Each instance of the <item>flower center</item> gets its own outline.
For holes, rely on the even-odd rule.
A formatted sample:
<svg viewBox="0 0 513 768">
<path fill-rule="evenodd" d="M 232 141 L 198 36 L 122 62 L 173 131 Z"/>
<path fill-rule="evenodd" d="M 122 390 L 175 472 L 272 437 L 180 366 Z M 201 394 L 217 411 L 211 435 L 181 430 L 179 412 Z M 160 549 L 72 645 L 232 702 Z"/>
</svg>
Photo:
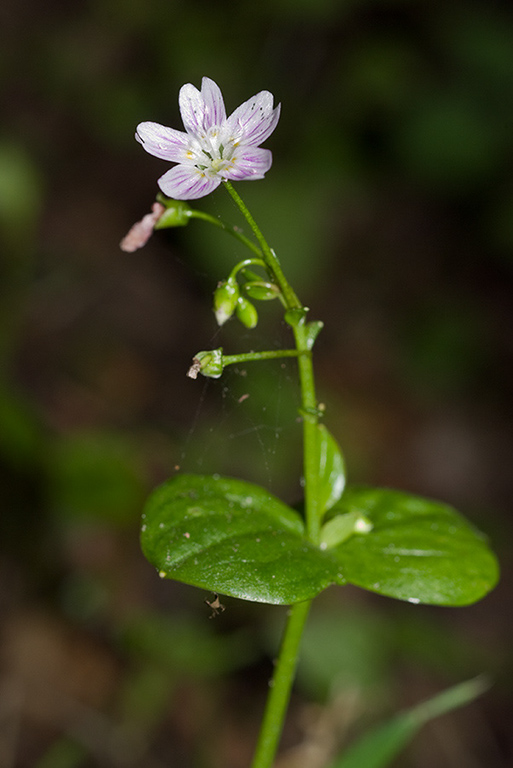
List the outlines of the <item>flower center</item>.
<svg viewBox="0 0 513 768">
<path fill-rule="evenodd" d="M 234 147 L 230 146 L 226 146 L 221 143 L 221 133 L 219 127 L 214 126 L 209 130 L 207 134 L 197 139 L 198 144 L 194 152 L 197 168 L 211 175 L 217 175 L 221 173 L 229 166 Z"/>
</svg>

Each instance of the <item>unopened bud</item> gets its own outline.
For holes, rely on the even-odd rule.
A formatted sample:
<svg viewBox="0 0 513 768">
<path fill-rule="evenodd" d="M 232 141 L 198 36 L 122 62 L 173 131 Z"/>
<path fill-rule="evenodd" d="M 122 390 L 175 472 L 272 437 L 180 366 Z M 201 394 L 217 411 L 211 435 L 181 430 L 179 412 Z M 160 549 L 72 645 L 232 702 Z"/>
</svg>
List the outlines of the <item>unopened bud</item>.
<svg viewBox="0 0 513 768">
<path fill-rule="evenodd" d="M 278 297 L 280 293 L 280 290 L 277 285 L 269 282 L 259 281 L 245 283 L 243 287 L 245 293 L 251 298 L 257 300 L 265 301 L 274 299 Z"/>
<path fill-rule="evenodd" d="M 240 294 L 238 284 L 235 278 L 230 277 L 227 281 L 220 283 L 214 293 L 214 311 L 218 325 L 221 326 L 232 316 L 237 306 Z"/>
<path fill-rule="evenodd" d="M 242 297 L 239 297 L 236 308 L 236 313 L 237 317 L 243 325 L 250 329 L 256 327 L 258 320 L 258 316 L 256 308 L 249 301 Z"/>
</svg>

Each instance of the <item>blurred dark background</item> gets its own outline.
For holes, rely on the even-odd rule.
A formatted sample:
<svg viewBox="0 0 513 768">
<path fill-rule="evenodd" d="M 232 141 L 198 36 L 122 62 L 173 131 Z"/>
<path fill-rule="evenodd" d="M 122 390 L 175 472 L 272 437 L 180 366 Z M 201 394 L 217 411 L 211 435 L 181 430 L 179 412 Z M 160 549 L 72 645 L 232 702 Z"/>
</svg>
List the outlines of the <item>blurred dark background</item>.
<svg viewBox="0 0 513 768">
<path fill-rule="evenodd" d="M 281 124 L 267 143 L 275 157 L 266 181 L 238 186 L 314 318 L 326 321 L 315 351 L 319 392 L 327 407 L 327 422 L 345 451 L 351 480 L 402 488 L 451 502 L 491 537 L 503 565 L 503 583 L 483 602 L 467 609 L 436 609 L 397 603 L 352 589 L 330 589 L 320 598 L 305 647 L 279 765 L 322 768 L 330 753 L 365 727 L 460 680 L 487 672 L 494 686 L 480 701 L 429 726 L 397 765 L 413 768 L 497 768 L 511 765 L 511 451 L 513 311 L 513 9 L 509 1 L 473 0 L 277 0 L 255 3 L 197 0 L 3 1 L 0 8 L 0 225 L 2 229 L 0 373 L 0 608 L 1 614 L 0 763 L 7 768 L 248 766 L 285 609 L 226 600 L 227 611 L 212 623 L 201 591 L 160 580 L 138 551 L 139 514 L 148 490 L 175 471 L 222 472 L 265 484 L 290 503 L 299 498 L 300 440 L 293 364 L 266 363 L 228 372 L 220 381 L 191 381 L 184 376 L 195 351 L 221 345 L 230 352 L 290 344 L 276 307 L 261 304 L 262 322 L 250 333 L 232 323 L 218 332 L 210 307 L 212 290 L 244 254 L 235 241 L 201 223 L 155 235 L 143 251 L 127 255 L 117 245 L 132 223 L 149 211 L 166 164 L 144 153 L 133 137 L 136 123 L 150 119 L 181 129 L 177 100 L 180 85 L 210 76 L 221 86 L 229 112 L 259 90 L 268 89 L 283 106 Z M 241 224 L 222 189 L 197 206 Z"/>
</svg>

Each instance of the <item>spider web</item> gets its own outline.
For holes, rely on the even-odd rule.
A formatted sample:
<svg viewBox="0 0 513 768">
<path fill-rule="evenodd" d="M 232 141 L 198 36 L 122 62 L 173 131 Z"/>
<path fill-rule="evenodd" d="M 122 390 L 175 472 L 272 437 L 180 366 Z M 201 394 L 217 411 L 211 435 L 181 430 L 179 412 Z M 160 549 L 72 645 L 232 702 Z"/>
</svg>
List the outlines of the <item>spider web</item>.
<svg viewBox="0 0 513 768">
<path fill-rule="evenodd" d="M 237 477 L 260 484 L 277 495 L 284 493 L 295 502 L 300 494 L 298 471 L 301 465 L 301 428 L 298 417 L 299 399 L 295 359 L 280 359 L 228 366 L 219 380 L 199 378 L 195 385 L 201 386 L 201 393 L 182 448 L 180 459 L 180 471 L 202 474 L 218 473 Z M 289 327 L 284 325 L 279 327 L 275 343 L 270 346 L 268 333 L 242 332 L 238 338 L 237 345 L 239 350 L 277 349 L 290 346 L 291 336 Z M 220 346 L 218 330 L 206 348 Z"/>
<path fill-rule="evenodd" d="M 202 389 L 181 450 L 180 471 L 205 474 L 220 473 L 259 483 L 278 496 L 283 494 L 294 502 L 301 494 L 299 476 L 302 465 L 302 435 L 299 413 L 300 398 L 297 380 L 297 361 L 287 358 L 227 366 L 219 380 L 200 377 L 190 384 Z M 226 353 L 290 348 L 293 343 L 290 327 L 280 320 L 280 308 L 273 302 L 256 302 L 261 321 L 256 329 L 246 330 L 235 318 L 216 331 L 208 343 L 202 344 L 203 349 L 223 347 Z M 188 231 L 188 240 L 196 261 L 188 266 L 203 281 L 213 274 L 227 275 L 233 266 L 248 255 L 239 243 L 215 228 L 202 229 L 200 225 Z M 248 234 L 247 227 L 227 195 L 210 199 L 210 212 L 230 222 L 235 221 Z"/>
</svg>

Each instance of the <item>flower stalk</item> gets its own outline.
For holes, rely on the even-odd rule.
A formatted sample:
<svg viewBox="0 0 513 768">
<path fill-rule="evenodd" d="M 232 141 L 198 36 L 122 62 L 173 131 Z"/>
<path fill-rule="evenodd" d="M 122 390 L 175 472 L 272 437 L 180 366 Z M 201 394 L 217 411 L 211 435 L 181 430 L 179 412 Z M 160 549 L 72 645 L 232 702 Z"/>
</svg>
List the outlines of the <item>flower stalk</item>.
<svg viewBox="0 0 513 768">
<path fill-rule="evenodd" d="M 279 286 L 287 309 L 286 318 L 293 331 L 296 347 L 294 354 L 298 359 L 303 425 L 303 468 L 305 503 L 305 518 L 307 538 L 314 544 L 319 544 L 321 516 L 319 508 L 319 468 L 317 458 L 317 429 L 320 413 L 316 399 L 314 373 L 311 350 L 317 334 L 322 326 L 316 326 L 313 336 L 306 322 L 307 308 L 303 306 L 287 280 L 276 255 L 267 242 L 244 202 L 228 180 L 224 185 L 251 228 L 260 246 L 263 258 L 272 280 Z M 300 644 L 311 601 L 306 601 L 292 606 L 287 617 L 287 623 L 265 710 L 252 768 L 271 768 L 279 743 L 296 669 Z"/>
</svg>

